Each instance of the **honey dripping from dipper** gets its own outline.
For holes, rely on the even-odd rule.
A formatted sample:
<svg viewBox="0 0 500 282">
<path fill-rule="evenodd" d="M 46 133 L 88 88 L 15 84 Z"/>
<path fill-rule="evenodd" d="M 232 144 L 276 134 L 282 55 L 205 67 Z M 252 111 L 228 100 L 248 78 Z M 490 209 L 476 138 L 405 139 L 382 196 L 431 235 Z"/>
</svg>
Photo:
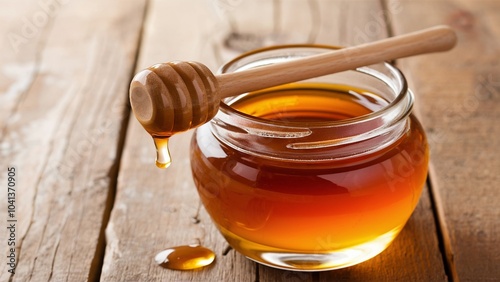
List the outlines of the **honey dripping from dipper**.
<svg viewBox="0 0 500 282">
<path fill-rule="evenodd" d="M 169 150 L 168 145 L 169 138 L 163 137 L 164 138 L 158 137 L 153 137 L 153 138 L 155 145 L 157 154 L 156 159 L 156 166 L 163 169 L 169 167 L 171 163 L 171 158 Z"/>
<path fill-rule="evenodd" d="M 215 116 L 220 102 L 217 81 L 211 71 L 204 65 L 192 62 L 171 62 L 154 65 L 136 74 L 130 86 L 130 101 L 135 117 L 149 134 L 153 137 L 157 152 L 156 165 L 160 168 L 166 168 L 172 163 L 168 147 L 169 138 L 173 135 L 196 127 L 207 122 Z"/>
</svg>

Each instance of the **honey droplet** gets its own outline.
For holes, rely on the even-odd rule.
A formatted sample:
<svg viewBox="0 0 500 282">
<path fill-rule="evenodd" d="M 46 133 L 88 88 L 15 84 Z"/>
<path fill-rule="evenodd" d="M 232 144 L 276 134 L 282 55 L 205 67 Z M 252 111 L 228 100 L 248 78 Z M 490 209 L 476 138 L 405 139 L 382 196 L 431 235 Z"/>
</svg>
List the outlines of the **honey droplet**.
<svg viewBox="0 0 500 282">
<path fill-rule="evenodd" d="M 200 268 L 208 265 L 212 263 L 215 259 L 215 255 L 213 251 L 204 247 L 197 245 L 184 245 L 170 248 L 160 252 L 155 256 L 155 260 L 157 264 L 165 268 L 177 270 L 190 270 Z"/>
<path fill-rule="evenodd" d="M 156 149 L 157 154 L 156 159 L 156 166 L 163 169 L 169 167 L 171 163 L 171 158 L 168 146 L 168 141 L 169 139 L 165 137 L 164 138 L 154 137 L 154 141 Z"/>
</svg>

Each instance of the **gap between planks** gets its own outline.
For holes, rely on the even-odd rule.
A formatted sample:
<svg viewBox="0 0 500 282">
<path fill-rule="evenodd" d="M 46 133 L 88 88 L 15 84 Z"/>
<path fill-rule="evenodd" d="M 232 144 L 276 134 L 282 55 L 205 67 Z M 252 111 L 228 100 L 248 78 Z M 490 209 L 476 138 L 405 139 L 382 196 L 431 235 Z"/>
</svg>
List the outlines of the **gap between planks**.
<svg viewBox="0 0 500 282">
<path fill-rule="evenodd" d="M 106 246 L 106 238 L 105 231 L 110 221 L 111 213 L 114 207 L 118 182 L 118 175 L 120 170 L 121 162 L 125 146 L 125 140 L 127 135 L 127 131 L 129 127 L 130 119 L 134 117 L 131 113 L 131 108 L 127 102 L 127 106 L 124 110 L 124 118 L 121 125 L 118 137 L 118 144 L 116 152 L 117 159 L 115 164 L 112 169 L 110 177 L 112 180 L 110 184 L 107 202 L 104 210 L 103 219 L 95 254 L 89 273 L 89 281 L 99 281 L 101 277 L 102 269 L 104 261 Z M 143 39 L 149 6 L 149 0 L 145 0 L 144 8 L 141 16 L 142 20 L 139 35 L 136 44 L 137 48 L 134 56 L 131 71 L 128 81 L 131 81 L 136 72 Z"/>
<path fill-rule="evenodd" d="M 439 247 L 442 257 L 444 268 L 445 273 L 448 278 L 448 281 L 459 281 L 455 266 L 453 263 L 452 258 L 451 244 L 449 238 L 448 230 L 446 226 L 446 223 L 443 217 L 443 212 L 439 205 L 439 195 L 435 193 L 435 188 L 433 188 L 432 178 L 433 172 L 431 164 L 430 166 L 427 179 L 427 183 L 430 201 L 433 214 Z"/>
</svg>

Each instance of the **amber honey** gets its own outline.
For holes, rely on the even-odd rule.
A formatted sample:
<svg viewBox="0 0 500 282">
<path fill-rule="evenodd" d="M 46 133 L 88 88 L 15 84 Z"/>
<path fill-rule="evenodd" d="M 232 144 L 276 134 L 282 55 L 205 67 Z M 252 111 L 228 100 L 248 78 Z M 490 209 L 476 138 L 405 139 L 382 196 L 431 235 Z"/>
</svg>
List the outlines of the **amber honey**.
<svg viewBox="0 0 500 282">
<path fill-rule="evenodd" d="M 157 264 L 165 268 L 176 270 L 191 270 L 201 268 L 210 265 L 215 259 L 215 254 L 211 250 L 206 248 L 199 245 L 184 245 L 180 246 L 172 247 L 159 252 L 155 257 L 155 260 Z"/>
<path fill-rule="evenodd" d="M 361 262 L 378 254 L 388 246 L 404 226 L 416 206 L 427 175 L 428 150 L 422 128 L 414 116 L 410 115 L 399 121 L 401 130 L 388 142 L 372 147 L 375 139 L 368 137 L 359 144 L 368 146 L 366 151 L 355 142 L 338 145 L 334 142 L 310 142 L 311 146 L 304 149 L 293 144 L 302 144 L 302 134 L 283 135 L 271 133 L 256 135 L 244 125 L 230 125 L 217 119 L 211 124 L 200 127 L 193 138 L 191 160 L 193 176 L 203 204 L 220 231 L 234 249 L 256 261 L 279 268 L 305 270 L 319 270 L 341 268 Z M 348 85 L 320 83 L 298 83 L 248 94 L 227 102 L 238 115 L 247 116 L 253 123 L 269 123 L 276 127 L 289 126 L 298 128 L 319 128 L 332 122 L 348 123 L 351 131 L 363 132 L 364 128 L 357 128 L 356 120 L 386 108 L 390 102 L 376 93 Z M 332 130 L 319 130 L 314 140 L 329 139 Z M 356 146 L 356 150 L 338 157 L 337 152 Z M 240 140 L 233 136 L 244 135 Z M 218 130 L 228 130 L 224 134 Z"/>
</svg>

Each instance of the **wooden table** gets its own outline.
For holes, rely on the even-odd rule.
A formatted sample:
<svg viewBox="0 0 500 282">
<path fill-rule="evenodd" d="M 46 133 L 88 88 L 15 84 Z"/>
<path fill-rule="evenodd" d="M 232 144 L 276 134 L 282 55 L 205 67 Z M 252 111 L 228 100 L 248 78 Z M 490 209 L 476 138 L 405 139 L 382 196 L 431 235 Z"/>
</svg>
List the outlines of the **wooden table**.
<svg viewBox="0 0 500 282">
<path fill-rule="evenodd" d="M 0 241 L 2 252 L 0 281 L 9 281 L 285 281 L 500 281 L 500 15 L 500 2 L 495 0 L 450 0 L 428 1 L 391 0 L 297 0 L 275 1 L 211 0 L 107 0 L 65 0 L 15 1 L 1 0 L 0 17 L 1 50 L 0 57 L 0 150 L 1 216 Z M 459 45 L 451 52 L 414 57 L 395 62 L 403 71 L 416 95 L 416 113 L 425 126 L 432 149 L 428 184 L 415 212 L 398 238 L 387 250 L 370 261 L 342 270 L 314 273 L 281 271 L 256 264 L 230 249 L 201 207 L 190 173 L 188 156 L 190 132 L 174 137 L 170 144 L 175 163 L 167 171 L 155 168 L 153 143 L 130 113 L 128 102 L 128 86 L 134 72 L 155 63 L 176 60 L 196 60 L 204 63 L 214 70 L 224 62 L 245 50 L 268 44 L 295 43 L 318 43 L 349 46 L 438 24 L 448 24 L 457 30 Z M 157 266 L 152 258 L 162 248 L 198 242 L 213 249 L 218 257 L 213 265 L 197 271 L 172 271 Z"/>
</svg>

